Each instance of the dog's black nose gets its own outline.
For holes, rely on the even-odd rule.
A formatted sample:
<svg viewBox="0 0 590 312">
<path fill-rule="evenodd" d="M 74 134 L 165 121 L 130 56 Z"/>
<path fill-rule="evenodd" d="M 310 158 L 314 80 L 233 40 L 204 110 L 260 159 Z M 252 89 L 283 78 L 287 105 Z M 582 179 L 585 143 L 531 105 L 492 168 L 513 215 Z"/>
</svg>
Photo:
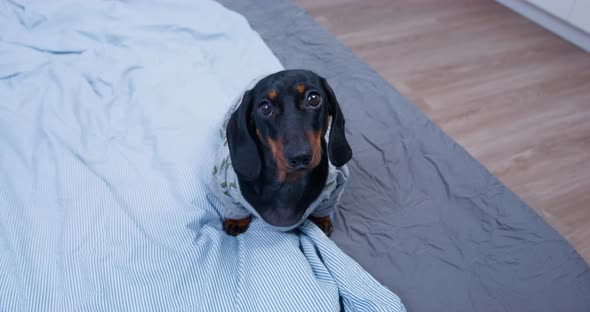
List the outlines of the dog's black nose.
<svg viewBox="0 0 590 312">
<path fill-rule="evenodd" d="M 295 169 L 303 169 L 307 167 L 311 161 L 312 157 L 310 153 L 304 152 L 300 152 L 302 153 L 295 153 L 297 154 L 287 156 L 287 160 L 290 166 Z"/>
</svg>

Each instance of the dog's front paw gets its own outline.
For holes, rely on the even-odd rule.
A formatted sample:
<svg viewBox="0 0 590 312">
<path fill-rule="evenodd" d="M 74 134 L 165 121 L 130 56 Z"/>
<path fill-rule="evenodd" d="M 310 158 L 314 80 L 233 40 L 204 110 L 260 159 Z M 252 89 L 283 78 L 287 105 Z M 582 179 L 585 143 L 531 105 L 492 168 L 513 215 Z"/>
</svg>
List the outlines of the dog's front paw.
<svg viewBox="0 0 590 312">
<path fill-rule="evenodd" d="M 225 219 L 223 222 L 223 229 L 227 234 L 232 236 L 236 236 L 245 232 L 248 228 L 251 222 L 252 217 L 251 216 L 243 219 Z"/>
<path fill-rule="evenodd" d="M 334 230 L 333 224 L 332 224 L 330 216 L 322 217 L 316 217 L 310 216 L 309 219 L 317 225 L 326 235 L 326 236 L 330 237 Z"/>
</svg>

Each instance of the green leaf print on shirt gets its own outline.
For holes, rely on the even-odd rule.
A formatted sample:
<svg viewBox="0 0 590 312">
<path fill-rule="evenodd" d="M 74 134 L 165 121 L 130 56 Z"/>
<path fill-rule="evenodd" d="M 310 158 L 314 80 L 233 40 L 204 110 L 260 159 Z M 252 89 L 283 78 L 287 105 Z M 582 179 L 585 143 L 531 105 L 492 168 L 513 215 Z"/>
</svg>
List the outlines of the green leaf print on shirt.
<svg viewBox="0 0 590 312">
<path fill-rule="evenodd" d="M 327 183 L 325 187 L 324 186 L 324 190 L 326 190 L 332 185 L 336 182 L 334 181 Z"/>
</svg>

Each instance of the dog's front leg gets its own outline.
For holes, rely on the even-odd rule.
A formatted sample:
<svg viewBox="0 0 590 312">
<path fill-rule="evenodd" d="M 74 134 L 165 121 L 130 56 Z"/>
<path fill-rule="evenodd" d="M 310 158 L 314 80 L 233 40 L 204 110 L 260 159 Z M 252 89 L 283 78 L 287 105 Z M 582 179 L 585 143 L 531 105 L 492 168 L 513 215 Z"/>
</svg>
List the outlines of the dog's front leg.
<svg viewBox="0 0 590 312">
<path fill-rule="evenodd" d="M 248 228 L 251 222 L 253 216 L 249 216 L 249 217 L 241 219 L 224 219 L 223 224 L 223 229 L 227 234 L 232 236 L 236 236 L 245 232 Z"/>
<path fill-rule="evenodd" d="M 330 237 L 334 230 L 333 224 L 332 224 L 330 216 L 321 217 L 317 217 L 311 216 L 308 218 L 317 225 L 326 235 L 326 236 Z"/>
</svg>

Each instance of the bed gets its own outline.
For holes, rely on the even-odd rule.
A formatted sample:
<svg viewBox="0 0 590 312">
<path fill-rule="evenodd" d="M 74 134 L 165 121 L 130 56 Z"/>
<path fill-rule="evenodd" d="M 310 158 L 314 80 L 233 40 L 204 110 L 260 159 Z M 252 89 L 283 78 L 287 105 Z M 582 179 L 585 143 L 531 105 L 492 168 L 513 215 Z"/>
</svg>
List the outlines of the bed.
<svg viewBox="0 0 590 312">
<path fill-rule="evenodd" d="M 0 0 L 0 307 L 3 311 L 98 310 L 144 311 L 149 310 L 299 310 L 404 311 L 510 311 L 590 311 L 590 268 L 568 243 L 540 217 L 394 89 L 290 0 L 239 1 L 96 2 L 54 1 L 45 3 Z M 216 132 L 225 112 L 252 78 L 284 68 L 309 68 L 328 78 L 347 117 L 347 135 L 354 151 L 349 185 L 335 214 L 334 244 L 308 222 L 296 233 L 273 233 L 255 219 L 249 232 L 235 239 L 222 234 L 218 202 L 207 196 L 214 151 L 222 140 Z"/>
<path fill-rule="evenodd" d="M 241 1 L 235 0 L 219 0 L 227 7 L 244 15 L 286 68 L 311 68 L 328 77 L 347 116 L 347 134 L 356 155 L 350 165 L 352 178 L 336 218 L 335 242 L 376 278 L 399 295 L 409 311 L 590 311 L 590 269 L 569 243 L 547 224 L 529 207 L 427 118 L 423 113 L 318 24 L 300 7 L 288 0 Z"/>
</svg>

